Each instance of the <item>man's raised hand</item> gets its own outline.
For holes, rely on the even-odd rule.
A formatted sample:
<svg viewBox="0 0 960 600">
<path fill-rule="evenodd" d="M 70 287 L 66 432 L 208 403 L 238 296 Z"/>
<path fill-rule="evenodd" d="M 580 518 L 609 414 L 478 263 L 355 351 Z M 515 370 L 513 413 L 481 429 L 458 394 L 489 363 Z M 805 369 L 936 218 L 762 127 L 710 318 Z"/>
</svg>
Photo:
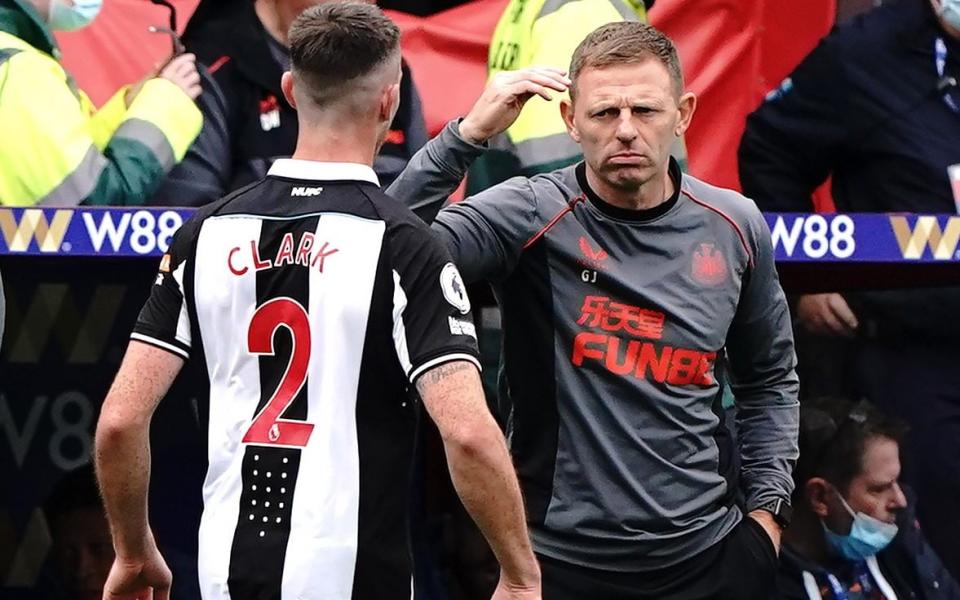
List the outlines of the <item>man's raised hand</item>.
<svg viewBox="0 0 960 600">
<path fill-rule="evenodd" d="M 509 128 L 516 120 L 526 102 L 536 94 L 548 101 L 552 100 L 555 92 L 565 92 L 571 84 L 564 71 L 548 67 L 532 67 L 526 69 L 502 72 L 493 77 L 470 111 L 460 124 L 459 128 L 460 136 L 471 143 L 482 143 Z"/>
</svg>

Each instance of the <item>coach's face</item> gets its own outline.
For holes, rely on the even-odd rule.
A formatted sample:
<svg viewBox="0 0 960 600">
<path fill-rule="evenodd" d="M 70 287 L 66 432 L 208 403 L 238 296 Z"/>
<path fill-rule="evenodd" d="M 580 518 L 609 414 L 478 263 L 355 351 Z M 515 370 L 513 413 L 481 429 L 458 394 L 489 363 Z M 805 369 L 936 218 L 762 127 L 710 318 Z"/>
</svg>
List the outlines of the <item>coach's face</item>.
<svg viewBox="0 0 960 600">
<path fill-rule="evenodd" d="M 638 63 L 600 67 L 589 67 L 581 71 L 574 84 L 574 102 L 564 102 L 561 109 L 570 135 L 580 144 L 588 167 L 600 178 L 613 187 L 626 190 L 635 190 L 658 175 L 665 175 L 672 145 L 688 128 L 697 103 L 693 93 L 678 95 L 666 66 L 657 59 L 652 58 Z"/>
</svg>

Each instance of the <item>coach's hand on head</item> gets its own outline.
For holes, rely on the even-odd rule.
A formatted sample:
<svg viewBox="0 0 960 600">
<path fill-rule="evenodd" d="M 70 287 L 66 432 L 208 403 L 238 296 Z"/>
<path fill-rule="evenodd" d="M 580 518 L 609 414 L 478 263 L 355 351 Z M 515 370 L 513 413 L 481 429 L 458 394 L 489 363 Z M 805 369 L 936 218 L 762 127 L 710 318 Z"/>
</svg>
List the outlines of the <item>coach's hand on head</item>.
<svg viewBox="0 0 960 600">
<path fill-rule="evenodd" d="M 516 120 L 526 102 L 536 94 L 548 101 L 553 100 L 553 92 L 565 92 L 571 83 L 563 70 L 547 67 L 532 67 L 523 70 L 502 72 L 493 77 L 470 111 L 460 124 L 459 129 L 461 137 L 468 141 L 479 144 L 508 129 Z"/>
</svg>

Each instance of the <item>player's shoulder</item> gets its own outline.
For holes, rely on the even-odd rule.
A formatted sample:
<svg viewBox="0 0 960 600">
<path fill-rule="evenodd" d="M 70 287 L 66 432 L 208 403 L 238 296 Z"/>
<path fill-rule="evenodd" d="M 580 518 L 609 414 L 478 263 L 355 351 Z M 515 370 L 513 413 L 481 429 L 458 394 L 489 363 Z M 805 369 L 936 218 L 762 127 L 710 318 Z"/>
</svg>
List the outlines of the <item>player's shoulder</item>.
<svg viewBox="0 0 960 600">
<path fill-rule="evenodd" d="M 732 228 L 749 237 L 753 237 L 761 233 L 765 227 L 765 223 L 762 213 L 755 202 L 737 191 L 713 185 L 684 173 L 681 192 L 692 203 L 708 213 L 714 218 L 726 221 Z"/>
<path fill-rule="evenodd" d="M 179 228 L 174 238 L 173 244 L 182 248 L 195 242 L 198 237 L 205 222 L 212 217 L 224 213 L 240 199 L 259 186 L 264 181 L 258 181 L 241 188 L 217 200 L 199 208 Z"/>
<path fill-rule="evenodd" d="M 216 201 L 200 208 L 194 216 L 199 221 L 198 226 L 208 219 L 227 214 L 247 211 L 249 203 L 260 204 L 263 200 L 265 188 L 269 186 L 270 180 L 265 178 L 251 183 L 236 190 Z"/>
<path fill-rule="evenodd" d="M 408 207 L 379 188 L 371 186 L 365 186 L 363 191 L 374 214 L 385 223 L 388 229 L 405 228 L 412 228 L 417 230 L 428 231 L 429 227 L 411 211 Z"/>
<path fill-rule="evenodd" d="M 379 188 L 365 187 L 364 193 L 374 214 L 384 223 L 385 230 L 384 235 L 393 244 L 403 247 L 439 244 L 429 226 L 418 217 L 405 205 L 387 194 Z"/>
</svg>

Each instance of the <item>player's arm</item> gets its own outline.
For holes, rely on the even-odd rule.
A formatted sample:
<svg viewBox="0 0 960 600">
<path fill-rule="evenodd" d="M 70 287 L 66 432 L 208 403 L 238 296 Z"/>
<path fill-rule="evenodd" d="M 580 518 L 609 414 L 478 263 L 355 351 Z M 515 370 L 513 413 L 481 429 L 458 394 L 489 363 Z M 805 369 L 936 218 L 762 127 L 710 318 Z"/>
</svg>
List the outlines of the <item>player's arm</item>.
<svg viewBox="0 0 960 600">
<path fill-rule="evenodd" d="M 154 411 L 179 372 L 184 362 L 181 356 L 135 340 L 130 344 L 117 376 L 104 402 L 96 431 L 95 452 L 96 471 L 112 535 L 116 558 L 105 588 L 104 598 L 120 598 L 127 594 L 140 594 L 153 587 L 154 598 L 167 599 L 172 576 L 159 553 L 148 523 L 147 498 L 150 474 L 149 428 Z"/>
<path fill-rule="evenodd" d="M 793 488 L 792 470 L 798 457 L 799 405 L 798 399 L 799 387 L 791 322 L 787 303 L 776 272 L 769 232 L 760 213 L 754 209 L 747 230 L 748 245 L 752 248 L 753 264 L 746 272 L 739 304 L 728 334 L 726 347 L 731 369 L 731 385 L 737 406 L 737 425 L 741 463 L 741 486 L 746 498 L 746 507 L 778 542 L 779 532 L 770 514 L 756 509 L 772 500 L 781 499 L 789 501 Z"/>
<path fill-rule="evenodd" d="M 426 371 L 417 379 L 416 386 L 427 410 L 441 434 L 453 483 L 464 505 L 487 539 L 501 566 L 500 591 L 513 593 L 507 597 L 539 597 L 539 569 L 530 545 L 519 485 L 503 436 L 487 407 L 477 368 L 468 361 L 452 361 Z"/>
<path fill-rule="evenodd" d="M 386 192 L 408 206 L 425 222 L 430 223 L 459 185 L 469 167 L 485 150 L 485 142 L 493 136 L 506 130 L 516 120 L 527 101 L 535 95 L 550 101 L 558 92 L 565 91 L 569 82 L 563 73 L 555 69 L 534 67 L 524 70 L 501 73 L 492 79 L 465 118 L 451 122 L 440 133 L 417 152 Z"/>
<path fill-rule="evenodd" d="M 479 376 L 480 360 L 469 297 L 462 279 L 449 254 L 424 225 L 412 220 L 387 228 L 386 251 L 391 255 L 394 278 L 393 335 L 397 358 L 409 381 L 418 391 L 427 410 L 436 423 L 443 438 L 452 480 L 466 507 L 483 531 L 501 564 L 502 572 L 501 585 L 495 598 L 539 598 L 539 571 L 530 547 L 518 483 L 501 433 L 486 405 Z"/>
<path fill-rule="evenodd" d="M 186 261 L 203 215 L 199 213 L 178 230 L 160 263 L 158 276 L 134 327 L 124 360 L 103 404 L 95 438 L 95 464 L 114 543 L 116 558 L 104 590 L 104 600 L 138 597 L 153 587 L 155 599 L 166 599 L 171 582 L 171 575 L 158 551 L 148 524 L 147 497 L 150 473 L 149 429 L 152 415 L 189 356 L 191 345 L 191 326 L 184 289 Z"/>
</svg>

